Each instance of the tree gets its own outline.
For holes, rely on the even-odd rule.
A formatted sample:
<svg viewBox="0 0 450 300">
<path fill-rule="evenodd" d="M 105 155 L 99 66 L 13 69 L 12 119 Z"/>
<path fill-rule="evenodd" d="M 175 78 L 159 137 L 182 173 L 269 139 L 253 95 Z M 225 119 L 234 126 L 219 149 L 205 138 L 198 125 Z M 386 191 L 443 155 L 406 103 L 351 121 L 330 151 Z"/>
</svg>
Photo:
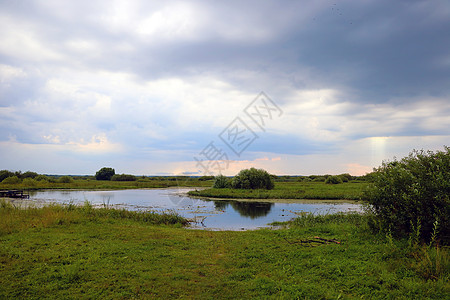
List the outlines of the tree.
<svg viewBox="0 0 450 300">
<path fill-rule="evenodd" d="M 444 242 L 450 242 L 450 147 L 444 147 L 446 151 L 414 151 L 399 161 L 385 162 L 372 173 L 373 182 L 370 188 L 365 194 L 365 198 L 371 205 L 374 214 L 374 218 L 371 224 L 372 228 L 383 231 L 392 233 L 398 236 L 412 234 L 420 237 L 424 240 L 432 240 L 440 238 Z"/>
<path fill-rule="evenodd" d="M 249 169 L 245 169 L 240 171 L 232 180 L 231 184 L 233 188 L 244 189 L 274 189 L 274 182 L 272 177 L 266 170 L 260 169 L 251 168 Z"/>
<path fill-rule="evenodd" d="M 22 174 L 21 174 L 20 178 L 22 179 L 29 178 L 33 178 L 33 179 L 39 175 L 38 173 L 30 171 L 28 171 L 26 172 Z"/>
<path fill-rule="evenodd" d="M 0 182 L 1 182 L 8 177 L 11 177 L 15 175 L 14 173 L 8 170 L 0 170 Z"/>
<path fill-rule="evenodd" d="M 111 180 L 112 176 L 116 175 L 115 174 L 115 170 L 112 168 L 106 167 L 104 167 L 97 171 L 95 175 L 96 180 Z"/>
</svg>

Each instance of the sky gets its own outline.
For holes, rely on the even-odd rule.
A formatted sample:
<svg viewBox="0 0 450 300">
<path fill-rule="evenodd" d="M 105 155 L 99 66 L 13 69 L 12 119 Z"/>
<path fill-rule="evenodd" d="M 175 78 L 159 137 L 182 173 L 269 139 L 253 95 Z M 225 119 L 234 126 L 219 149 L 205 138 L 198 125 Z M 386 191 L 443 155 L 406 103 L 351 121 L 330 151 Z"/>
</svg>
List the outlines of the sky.
<svg viewBox="0 0 450 300">
<path fill-rule="evenodd" d="M 450 141 L 450 4 L 447 0 L 417 1 L 352 0 L 346 1 L 158 1 L 48 0 L 42 1 L 0 0 L 0 169 L 31 171 L 47 174 L 92 175 L 102 167 L 113 167 L 117 173 L 141 175 L 198 175 L 217 174 L 234 175 L 243 168 L 256 167 L 280 175 L 341 174 L 363 175 L 387 160 L 407 156 L 413 149 L 442 150 Z"/>
</svg>

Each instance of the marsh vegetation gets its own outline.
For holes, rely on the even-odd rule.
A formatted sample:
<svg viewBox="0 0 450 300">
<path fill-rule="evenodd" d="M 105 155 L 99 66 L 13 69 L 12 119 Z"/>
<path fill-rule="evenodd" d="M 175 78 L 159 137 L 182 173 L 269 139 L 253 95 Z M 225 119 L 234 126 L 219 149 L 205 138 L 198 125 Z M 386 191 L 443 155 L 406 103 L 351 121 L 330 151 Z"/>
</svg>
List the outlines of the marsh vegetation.
<svg viewBox="0 0 450 300">
<path fill-rule="evenodd" d="M 318 199 L 360 199 L 373 205 L 363 214 L 358 213 L 321 215 L 302 214 L 288 222 L 277 222 L 279 230 L 264 229 L 251 231 L 205 231 L 184 229 L 188 221 L 179 215 L 148 212 L 134 212 L 109 208 L 94 209 L 88 202 L 83 205 L 54 205 L 38 208 L 22 209 L 0 200 L 0 298 L 229 298 L 339 299 L 343 298 L 418 299 L 446 299 L 450 293 L 450 257 L 448 223 L 450 200 L 450 149 L 446 146 L 444 151 L 432 152 L 414 152 L 404 159 L 386 162 L 365 178 L 327 178 L 331 176 L 274 178 L 274 189 L 251 189 L 231 187 L 214 188 L 191 192 L 197 195 L 222 198 L 277 199 L 313 198 Z M 2 187 L 38 188 L 42 186 L 60 188 L 124 189 L 139 183 L 153 187 L 170 184 L 171 180 L 153 180 L 142 178 L 135 181 L 97 181 L 90 178 L 46 180 L 38 175 L 21 178 L 22 174 L 13 173 L 3 178 Z M 212 178 L 204 179 L 174 178 L 173 185 L 212 187 Z M 265 213 L 266 206 L 255 214 Z M 218 205 L 226 205 L 225 201 L 218 201 Z M 238 207 L 245 210 L 245 204 Z"/>
<path fill-rule="evenodd" d="M 368 217 L 360 214 L 300 217 L 288 224 L 285 229 L 236 232 L 230 231 L 209 232 L 179 228 L 184 221 L 175 216 L 158 217 L 108 209 L 95 210 L 87 205 L 81 207 L 69 206 L 53 206 L 35 209 L 17 209 L 2 202 L 0 209 L 0 298 L 60 299 L 65 298 L 229 298 L 237 299 L 247 298 L 355 298 L 444 299 L 449 294 L 449 249 L 431 244 L 409 243 L 408 239 L 394 239 L 383 234 L 373 234 L 368 224 Z M 328 240 L 336 240 L 340 243 L 312 243 L 316 236 Z"/>
</svg>

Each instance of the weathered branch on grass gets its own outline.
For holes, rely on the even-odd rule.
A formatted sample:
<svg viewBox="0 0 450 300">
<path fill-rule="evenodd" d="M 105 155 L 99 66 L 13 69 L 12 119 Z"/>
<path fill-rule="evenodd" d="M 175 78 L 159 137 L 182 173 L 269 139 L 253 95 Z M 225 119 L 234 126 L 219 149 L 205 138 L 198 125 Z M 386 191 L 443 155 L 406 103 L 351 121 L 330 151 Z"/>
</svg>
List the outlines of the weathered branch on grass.
<svg viewBox="0 0 450 300">
<path fill-rule="evenodd" d="M 341 242 L 334 239 L 326 239 L 318 237 L 315 237 L 311 239 L 299 240 L 294 241 L 290 241 L 287 239 L 283 237 L 289 244 L 309 244 L 314 243 L 323 244 L 327 244 L 332 243 L 341 244 Z"/>
<path fill-rule="evenodd" d="M 327 239 L 321 238 L 316 236 L 316 237 L 313 238 L 321 240 L 323 241 L 330 242 L 338 244 L 342 243 L 341 242 L 334 239 Z"/>
</svg>

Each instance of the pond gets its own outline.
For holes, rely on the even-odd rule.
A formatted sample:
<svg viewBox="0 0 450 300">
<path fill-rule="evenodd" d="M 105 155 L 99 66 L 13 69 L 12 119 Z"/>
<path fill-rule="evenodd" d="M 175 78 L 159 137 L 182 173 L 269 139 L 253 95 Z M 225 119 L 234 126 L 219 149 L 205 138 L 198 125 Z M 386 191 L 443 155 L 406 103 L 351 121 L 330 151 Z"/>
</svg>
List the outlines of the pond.
<svg viewBox="0 0 450 300">
<path fill-rule="evenodd" d="M 200 199 L 189 197 L 185 194 L 193 188 L 144 189 L 103 191 L 57 190 L 35 191 L 30 193 L 30 199 L 24 202 L 36 205 L 43 205 L 51 203 L 70 204 L 82 204 L 87 200 L 93 205 L 143 211 L 150 210 L 161 212 L 174 211 L 187 218 L 197 220 L 190 225 L 194 228 L 214 230 L 245 230 L 266 227 L 270 227 L 269 223 L 277 221 L 287 221 L 303 213 L 325 214 L 339 212 L 362 211 L 362 205 L 358 203 L 348 203 L 340 201 L 307 200 L 283 201 L 287 203 L 280 203 L 228 200 Z"/>
</svg>

